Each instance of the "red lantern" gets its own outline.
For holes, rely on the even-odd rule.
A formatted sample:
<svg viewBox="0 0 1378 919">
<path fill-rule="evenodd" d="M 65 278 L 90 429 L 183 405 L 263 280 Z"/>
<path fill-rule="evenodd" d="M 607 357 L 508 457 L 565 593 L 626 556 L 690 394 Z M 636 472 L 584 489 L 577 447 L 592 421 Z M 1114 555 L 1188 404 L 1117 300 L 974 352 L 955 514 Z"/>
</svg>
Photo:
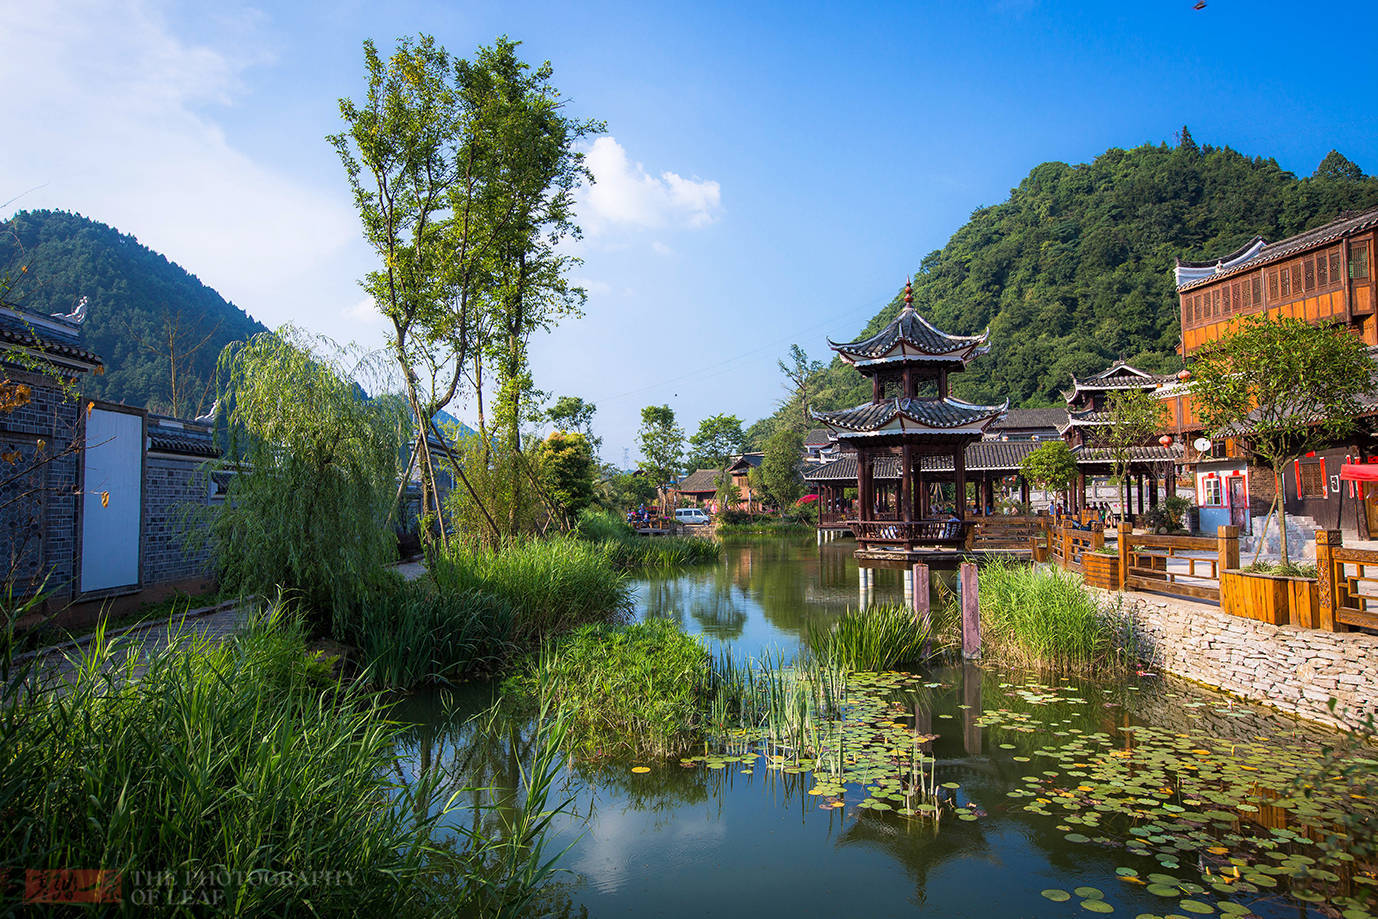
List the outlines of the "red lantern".
<svg viewBox="0 0 1378 919">
<path fill-rule="evenodd" d="M 1186 369 L 1182 369 L 1177 375 L 1177 379 L 1182 382 L 1188 381 L 1192 375 L 1190 371 Z"/>
<path fill-rule="evenodd" d="M 1162 447 L 1166 448 L 1170 447 L 1173 442 L 1172 436 L 1165 434 L 1159 438 L 1159 442 Z"/>
</svg>

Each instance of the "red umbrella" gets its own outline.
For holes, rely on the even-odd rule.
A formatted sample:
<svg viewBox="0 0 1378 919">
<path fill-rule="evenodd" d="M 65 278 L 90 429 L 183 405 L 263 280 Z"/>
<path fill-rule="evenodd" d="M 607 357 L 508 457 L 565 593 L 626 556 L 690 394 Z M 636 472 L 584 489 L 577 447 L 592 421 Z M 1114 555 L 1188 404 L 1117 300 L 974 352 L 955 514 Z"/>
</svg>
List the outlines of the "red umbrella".
<svg viewBox="0 0 1378 919">
<path fill-rule="evenodd" d="M 801 497 L 796 503 L 797 505 L 801 505 L 816 501 L 818 500 L 818 495 L 812 494 Z"/>
</svg>

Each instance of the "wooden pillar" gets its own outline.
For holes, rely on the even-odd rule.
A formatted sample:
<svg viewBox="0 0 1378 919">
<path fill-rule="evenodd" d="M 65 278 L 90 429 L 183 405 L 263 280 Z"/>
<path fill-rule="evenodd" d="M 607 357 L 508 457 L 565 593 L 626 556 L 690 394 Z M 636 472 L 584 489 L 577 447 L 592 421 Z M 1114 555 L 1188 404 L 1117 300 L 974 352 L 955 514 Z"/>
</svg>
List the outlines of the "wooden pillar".
<svg viewBox="0 0 1378 919">
<path fill-rule="evenodd" d="M 873 477 L 872 473 L 870 452 L 866 450 L 859 450 L 857 454 L 858 470 L 858 520 L 870 520 L 874 519 Z"/>
<path fill-rule="evenodd" d="M 979 658 L 981 645 L 979 607 L 979 591 L 976 564 L 969 562 L 962 562 L 959 571 L 963 657 L 969 661 Z"/>
<path fill-rule="evenodd" d="M 927 519 L 930 515 L 930 499 L 929 488 L 923 470 L 923 455 L 918 455 L 916 459 L 914 474 L 915 487 L 917 491 L 918 503 L 918 520 Z"/>
<path fill-rule="evenodd" d="M 911 367 L 907 365 L 902 370 L 903 390 L 902 395 L 906 398 L 913 398 L 915 394 L 914 389 L 914 380 Z"/>
<path fill-rule="evenodd" d="M 873 403 L 878 403 L 881 401 L 883 390 L 883 386 L 878 374 L 872 377 L 873 387 Z"/>
<path fill-rule="evenodd" d="M 1078 512 L 1086 507 L 1086 474 L 1079 471 L 1077 477 L 1077 491 L 1075 507 Z"/>
<path fill-rule="evenodd" d="M 953 457 L 955 474 L 956 510 L 957 517 L 962 520 L 966 520 L 966 480 L 965 457 L 965 446 L 963 445 L 954 452 Z"/>
<path fill-rule="evenodd" d="M 1217 527 L 1217 541 L 1218 545 L 1217 562 L 1218 568 L 1217 577 L 1226 570 L 1239 568 L 1240 564 L 1239 541 L 1239 527 L 1222 525 Z"/>
<path fill-rule="evenodd" d="M 908 522 L 913 520 L 912 446 L 907 443 L 901 447 L 900 466 L 900 502 L 901 508 L 900 519 Z M 906 376 L 910 372 L 906 367 Z"/>
<path fill-rule="evenodd" d="M 1144 478 L 1141 473 L 1135 475 L 1136 488 L 1137 492 L 1137 512 L 1141 515 L 1145 512 L 1144 497 Z"/>
<path fill-rule="evenodd" d="M 1148 478 L 1149 494 L 1149 508 L 1155 508 L 1159 505 L 1158 486 L 1158 478 L 1156 474 L 1149 474 Z"/>
<path fill-rule="evenodd" d="M 1030 491 L 1029 484 L 1021 473 L 1019 476 L 1020 502 L 1026 505 L 1030 503 Z"/>
<path fill-rule="evenodd" d="M 1315 531 L 1317 563 L 1319 604 L 1318 603 L 1319 628 L 1328 631 L 1342 631 L 1345 627 L 1337 622 L 1336 612 L 1340 604 L 1340 586 L 1333 552 L 1342 546 L 1342 535 L 1340 530 L 1322 530 Z"/>
<path fill-rule="evenodd" d="M 942 399 L 947 397 L 949 393 L 948 382 L 948 372 L 945 368 L 939 370 L 938 383 L 938 397 Z"/>
<path fill-rule="evenodd" d="M 991 474 L 988 470 L 983 476 L 983 484 L 982 513 L 986 512 L 987 508 L 994 509 L 995 502 L 994 495 L 994 483 Z"/>
<path fill-rule="evenodd" d="M 1115 534 L 1115 542 L 1120 554 L 1119 590 L 1124 590 L 1124 579 L 1129 576 L 1129 543 L 1134 534 L 1127 524 L 1121 522 L 1119 528 Z"/>
</svg>

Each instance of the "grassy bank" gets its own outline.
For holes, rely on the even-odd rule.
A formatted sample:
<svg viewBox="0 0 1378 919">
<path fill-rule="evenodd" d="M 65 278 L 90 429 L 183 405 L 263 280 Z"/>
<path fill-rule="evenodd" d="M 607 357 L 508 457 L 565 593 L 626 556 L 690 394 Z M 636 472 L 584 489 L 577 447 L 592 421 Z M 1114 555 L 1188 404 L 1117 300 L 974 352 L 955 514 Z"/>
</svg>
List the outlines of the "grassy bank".
<svg viewBox="0 0 1378 919">
<path fill-rule="evenodd" d="M 530 860 L 541 858 L 537 814 L 519 815 L 504 839 L 475 836 L 441 847 L 432 838 L 449 792 L 431 775 L 403 782 L 393 759 L 399 731 L 379 698 L 333 679 L 329 666 L 308 656 L 301 624 L 280 610 L 234 639 L 214 644 L 201 640 L 156 651 L 141 660 L 117 640 L 96 639 L 60 688 L 43 692 L 6 662 L 0 706 L 0 869 L 11 878 L 24 876 L 21 869 L 100 868 L 121 874 L 123 903 L 141 913 L 187 913 L 174 907 L 184 897 L 195 912 L 241 915 L 424 915 L 474 912 L 497 903 L 521 903 L 544 876 Z M 550 752 L 538 755 L 528 796 L 543 808 L 544 790 L 559 764 Z M 13 904 L 21 892 L 7 886 L 0 904 Z M 291 871 L 289 882 L 268 883 L 264 877 Z M 150 875 L 171 879 L 161 887 Z"/>
<path fill-rule="evenodd" d="M 1052 568 L 1039 569 L 1011 562 L 997 561 L 982 565 L 979 575 L 982 656 L 999 663 L 1015 666 L 1091 672 L 1103 672 L 1125 668 L 1132 662 L 1131 633 L 1123 619 L 1114 610 L 1103 608 L 1085 589 L 1078 576 Z"/>
<path fill-rule="evenodd" d="M 716 535 L 721 537 L 734 536 L 766 536 L 799 537 L 814 535 L 816 528 L 813 524 L 801 521 L 789 521 L 776 519 L 767 521 L 755 521 L 747 523 L 721 523 L 716 529 Z"/>
<path fill-rule="evenodd" d="M 581 515 L 576 533 L 579 539 L 597 546 L 617 570 L 629 572 L 666 570 L 716 562 L 721 556 L 721 546 L 716 540 L 696 537 L 647 537 L 639 535 L 617 515 L 601 510 L 590 510 Z"/>
</svg>

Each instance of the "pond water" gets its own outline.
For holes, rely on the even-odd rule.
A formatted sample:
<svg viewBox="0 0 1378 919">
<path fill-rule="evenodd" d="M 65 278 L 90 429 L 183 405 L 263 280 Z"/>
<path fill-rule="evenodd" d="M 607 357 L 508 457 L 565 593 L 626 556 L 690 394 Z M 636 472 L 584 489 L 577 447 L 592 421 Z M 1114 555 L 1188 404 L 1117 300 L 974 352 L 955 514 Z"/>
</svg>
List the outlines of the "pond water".
<svg viewBox="0 0 1378 919">
<path fill-rule="evenodd" d="M 714 754 L 707 761 L 652 763 L 650 773 L 635 774 L 629 761 L 574 767 L 569 778 L 574 810 L 557 820 L 550 851 L 568 848 L 555 894 L 556 911 L 600 917 L 807 916 L 1064 917 L 1100 913 L 1128 916 L 1230 915 L 1368 917 L 1357 899 L 1372 889 L 1355 882 L 1346 854 L 1315 844 L 1302 824 L 1334 821 L 1340 792 L 1313 801 L 1291 792 L 1293 779 L 1315 761 L 1315 742 L 1334 738 L 1266 710 L 1146 673 L 1107 685 L 966 665 L 897 678 L 874 689 L 890 720 L 871 719 L 867 731 L 911 733 L 937 737 L 924 746 L 937 790 L 933 812 L 911 813 L 886 779 L 851 784 L 839 795 L 808 773 Z M 729 543 L 720 564 L 636 585 L 637 616 L 667 617 L 742 655 L 797 651 L 805 624 L 830 621 L 858 601 L 853 542 L 754 540 Z M 532 742 L 529 728 L 480 734 L 463 716 L 489 702 L 493 687 L 475 686 L 444 699 L 417 699 L 406 711 L 418 722 L 403 752 L 406 766 L 454 762 L 475 785 L 514 789 Z M 899 572 L 880 572 L 875 599 L 900 601 Z"/>
</svg>

